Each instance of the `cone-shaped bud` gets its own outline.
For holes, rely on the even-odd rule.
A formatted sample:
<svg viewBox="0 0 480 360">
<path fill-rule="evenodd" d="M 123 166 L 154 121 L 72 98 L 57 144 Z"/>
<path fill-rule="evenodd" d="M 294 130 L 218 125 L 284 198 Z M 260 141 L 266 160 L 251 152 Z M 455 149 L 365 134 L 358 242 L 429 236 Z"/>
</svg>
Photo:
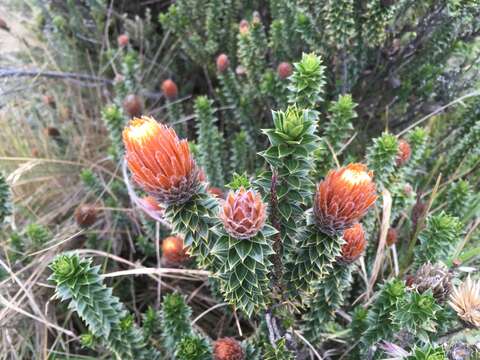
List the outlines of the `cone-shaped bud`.
<svg viewBox="0 0 480 360">
<path fill-rule="evenodd" d="M 343 238 L 345 242 L 342 246 L 341 255 L 340 261 L 347 264 L 355 262 L 362 254 L 364 252 L 367 243 L 365 237 L 364 231 L 362 226 L 360 223 L 356 223 L 355 225 L 350 228 L 346 229 L 343 234 Z"/>
<path fill-rule="evenodd" d="M 463 283 L 454 289 L 450 297 L 450 301 L 449 303 L 461 320 L 469 326 L 476 328 L 480 328 L 480 282 L 471 280 L 469 276 Z"/>
<path fill-rule="evenodd" d="M 161 89 L 166 98 L 170 100 L 175 99 L 178 95 L 178 88 L 176 84 L 173 80 L 169 79 L 168 79 L 162 82 Z"/>
<path fill-rule="evenodd" d="M 129 116 L 130 117 L 140 117 L 143 111 L 143 106 L 142 101 L 140 97 L 134 94 L 130 94 L 125 97 L 125 98 L 123 102 L 123 107 L 125 111 Z"/>
<path fill-rule="evenodd" d="M 394 245 L 397 241 L 398 237 L 398 233 L 396 229 L 392 227 L 391 226 L 388 230 L 386 240 L 387 245 L 390 246 Z"/>
<path fill-rule="evenodd" d="M 117 41 L 119 47 L 124 47 L 128 45 L 129 43 L 129 39 L 128 35 L 124 34 L 122 34 L 118 36 Z"/>
<path fill-rule="evenodd" d="M 244 19 L 240 21 L 239 26 L 239 31 L 241 35 L 245 35 L 248 34 L 249 30 L 249 22 L 246 20 Z"/>
<path fill-rule="evenodd" d="M 189 260 L 189 256 L 187 253 L 187 248 L 184 247 L 184 242 L 182 238 L 178 236 L 169 236 L 162 241 L 162 258 L 166 264 L 174 265 L 178 265 L 184 263 Z"/>
<path fill-rule="evenodd" d="M 255 236 L 264 226 L 266 218 L 266 209 L 260 195 L 253 190 L 246 190 L 242 186 L 240 189 L 234 192 L 230 191 L 222 207 L 221 207 L 219 216 L 223 223 L 224 227 L 228 234 L 237 239 L 246 239 Z"/>
<path fill-rule="evenodd" d="M 315 196 L 313 210 L 318 227 L 325 233 L 331 235 L 341 232 L 350 227 L 361 219 L 375 202 L 377 198 L 375 184 L 372 179 L 372 172 L 369 172 L 366 166 L 362 164 L 354 163 L 336 170 L 331 170 L 323 181 L 318 184 Z"/>
<path fill-rule="evenodd" d="M 88 204 L 84 204 L 77 207 L 74 214 L 76 222 L 79 226 L 83 228 L 88 227 L 92 225 L 96 222 L 97 218 L 97 210 L 95 206 Z"/>
<path fill-rule="evenodd" d="M 448 269 L 442 265 L 433 265 L 429 263 L 426 263 L 419 268 L 413 279 L 412 287 L 414 287 L 419 293 L 423 293 L 429 290 L 432 290 L 433 295 L 438 302 L 444 302 L 450 293 L 452 288 L 451 279 L 451 275 Z"/>
<path fill-rule="evenodd" d="M 398 151 L 396 161 L 397 166 L 401 166 L 405 164 L 410 158 L 411 154 L 411 148 L 408 142 L 407 141 L 402 139 L 398 143 Z"/>
<path fill-rule="evenodd" d="M 213 350 L 214 360 L 244 360 L 245 358 L 244 352 L 239 342 L 232 338 L 223 338 L 216 341 L 213 346 Z"/>
<path fill-rule="evenodd" d="M 299 109 L 295 106 L 289 106 L 285 112 L 277 111 L 279 112 L 274 112 L 274 117 L 275 133 L 280 136 L 283 140 L 290 141 L 296 141 L 301 140 L 302 137 L 307 131 L 311 125 L 310 122 L 306 122 L 304 116 L 304 111 Z"/>
<path fill-rule="evenodd" d="M 221 54 L 217 57 L 216 64 L 217 70 L 219 73 L 223 73 L 229 68 L 230 62 L 228 56 L 225 54 Z"/>
<path fill-rule="evenodd" d="M 293 68 L 291 64 L 287 62 L 282 62 L 278 65 L 277 69 L 277 73 L 280 79 L 283 79 L 281 80 L 288 78 L 293 72 Z"/>
<path fill-rule="evenodd" d="M 133 175 L 133 179 L 146 191 L 160 203 L 171 204 L 178 204 L 186 202 L 197 192 L 200 185 L 198 169 L 191 155 L 187 140 L 179 140 L 174 130 L 166 125 L 160 124 L 150 117 L 142 117 L 131 120 L 123 132 L 123 139 L 126 150 L 126 158 L 128 166 Z"/>
</svg>

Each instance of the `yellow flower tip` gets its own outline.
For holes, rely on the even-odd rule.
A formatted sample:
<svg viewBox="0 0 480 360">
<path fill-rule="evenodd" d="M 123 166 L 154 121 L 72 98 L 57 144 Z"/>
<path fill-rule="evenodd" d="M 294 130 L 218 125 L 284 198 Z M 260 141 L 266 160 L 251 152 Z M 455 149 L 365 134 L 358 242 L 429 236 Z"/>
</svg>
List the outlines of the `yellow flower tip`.
<svg viewBox="0 0 480 360">
<path fill-rule="evenodd" d="M 361 183 L 370 182 L 372 179 L 372 174 L 367 171 L 365 166 L 361 164 L 350 164 L 342 174 L 341 179 L 351 184 L 352 185 L 356 185 Z"/>
<path fill-rule="evenodd" d="M 127 126 L 123 132 L 123 136 L 125 141 L 133 141 L 139 143 L 144 143 L 158 134 L 158 131 L 161 126 L 156 120 L 151 117 L 143 116 L 139 118 L 136 117 L 129 121 Z"/>
</svg>

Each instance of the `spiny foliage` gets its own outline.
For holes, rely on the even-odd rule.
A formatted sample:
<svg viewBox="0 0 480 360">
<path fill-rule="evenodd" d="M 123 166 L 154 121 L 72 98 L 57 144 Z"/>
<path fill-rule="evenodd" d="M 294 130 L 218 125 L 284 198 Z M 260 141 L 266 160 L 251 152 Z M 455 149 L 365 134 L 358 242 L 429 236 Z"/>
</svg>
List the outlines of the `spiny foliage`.
<svg viewBox="0 0 480 360">
<path fill-rule="evenodd" d="M 319 335 L 322 329 L 327 326 L 329 322 L 335 319 L 335 312 L 343 305 L 345 297 L 344 293 L 350 285 L 352 279 L 351 275 L 352 269 L 351 265 L 343 264 L 335 264 L 333 269 L 319 283 L 314 285 L 313 296 L 309 304 L 310 311 L 305 314 L 304 318 L 306 331 L 305 334 L 308 339 L 315 342 L 320 340 Z"/>
<path fill-rule="evenodd" d="M 112 295 L 112 289 L 105 286 L 99 275 L 99 266 L 91 266 L 91 260 L 80 259 L 77 254 L 64 254 L 56 257 L 50 266 L 53 272 L 50 278 L 56 285 L 56 295 L 63 301 L 69 301 L 69 308 L 76 311 L 80 317 L 87 325 L 92 334 L 102 340 L 104 344 L 114 355 L 118 359 L 156 359 L 160 357 L 157 351 L 146 347 L 142 331 L 134 324 L 133 320 L 117 297 Z"/>
<path fill-rule="evenodd" d="M 165 350 L 171 355 L 174 353 L 177 347 L 177 343 L 185 336 L 189 336 L 193 334 L 190 322 L 191 312 L 191 308 L 186 305 L 185 298 L 179 294 L 175 293 L 166 295 L 163 299 L 160 320 L 162 332 L 162 340 Z"/>
<path fill-rule="evenodd" d="M 221 158 L 222 137 L 219 132 L 216 126 L 216 121 L 212 107 L 212 101 L 207 98 L 202 96 L 197 98 L 195 101 L 195 112 L 197 123 L 198 147 L 199 156 L 197 157 L 199 165 L 204 169 L 208 180 L 214 186 L 223 187 L 223 173 Z"/>
<path fill-rule="evenodd" d="M 436 303 L 431 290 L 421 294 L 415 291 L 407 292 L 405 297 L 401 298 L 397 305 L 397 309 L 392 314 L 395 323 L 399 329 L 405 330 L 415 334 L 419 339 L 425 343 L 429 342 L 429 333 L 437 333 L 437 313 L 443 309 Z"/>
<path fill-rule="evenodd" d="M 322 101 L 323 90 L 325 83 L 325 76 L 324 74 L 325 68 L 322 64 L 321 58 L 312 53 L 310 54 L 303 54 L 300 62 L 294 63 L 295 71 L 290 79 L 289 90 L 290 91 L 289 102 L 303 108 L 315 108 L 318 103 Z"/>
<path fill-rule="evenodd" d="M 446 262 L 450 256 L 452 256 L 454 249 L 459 240 L 462 229 L 462 225 L 458 218 L 452 216 L 442 211 L 440 214 L 430 216 L 427 219 L 425 228 L 421 231 L 418 237 L 420 242 L 418 249 L 415 255 L 415 263 L 417 267 L 427 262 L 434 263 L 441 261 L 442 262 Z"/>
<path fill-rule="evenodd" d="M 270 238 L 276 233 L 275 229 L 269 226 L 265 226 L 258 234 L 248 239 L 237 239 L 224 233 L 220 230 L 218 231 L 220 235 L 213 251 L 216 256 L 224 263 L 220 269 L 219 274 L 221 280 L 221 290 L 225 299 L 243 311 L 249 316 L 253 315 L 254 310 L 264 309 L 268 300 L 269 270 L 271 264 L 268 257 L 273 254 Z"/>
<path fill-rule="evenodd" d="M 378 297 L 368 311 L 366 322 L 366 330 L 362 338 L 363 342 L 368 345 L 372 345 L 373 344 L 381 339 L 386 340 L 390 339 L 397 330 L 398 329 L 392 321 L 392 312 L 396 310 L 399 299 L 403 298 L 405 294 L 405 285 L 403 281 L 395 279 L 393 279 L 381 286 Z"/>
<path fill-rule="evenodd" d="M 382 136 L 373 140 L 373 145 L 368 148 L 367 153 L 367 163 L 370 170 L 374 171 L 376 184 L 388 184 L 388 179 L 395 169 L 395 162 L 398 150 L 398 143 L 396 138 L 393 134 L 385 133 Z"/>
<path fill-rule="evenodd" d="M 285 338 L 281 338 L 275 343 L 275 347 L 273 346 L 269 343 L 265 345 L 265 349 L 263 357 L 266 360 L 292 360 L 294 359 L 294 355 L 288 350 L 286 346 L 286 342 Z"/>
<path fill-rule="evenodd" d="M 10 215 L 11 211 L 10 198 L 10 189 L 7 183 L 5 178 L 1 172 L 0 174 L 0 225 L 2 225 L 5 220 L 6 217 Z"/>
<path fill-rule="evenodd" d="M 199 336 L 195 335 L 184 335 L 178 343 L 176 349 L 175 358 L 178 360 L 208 360 L 212 359 L 211 350 L 207 341 Z"/>
</svg>

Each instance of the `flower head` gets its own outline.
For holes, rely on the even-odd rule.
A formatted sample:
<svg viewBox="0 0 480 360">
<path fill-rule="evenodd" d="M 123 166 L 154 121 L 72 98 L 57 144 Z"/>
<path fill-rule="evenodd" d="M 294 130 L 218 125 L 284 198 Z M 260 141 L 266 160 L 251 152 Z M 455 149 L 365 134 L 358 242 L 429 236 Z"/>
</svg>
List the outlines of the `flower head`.
<svg viewBox="0 0 480 360">
<path fill-rule="evenodd" d="M 432 265 L 431 263 L 427 262 L 420 267 L 417 271 L 410 286 L 415 288 L 419 293 L 423 293 L 429 290 L 431 290 L 434 297 L 439 303 L 443 303 L 451 292 L 452 285 L 451 284 L 451 275 L 447 267 L 440 264 Z"/>
<path fill-rule="evenodd" d="M 345 242 L 342 247 L 342 251 L 340 260 L 345 263 L 353 263 L 361 256 L 365 249 L 367 243 L 365 238 L 365 234 L 362 226 L 359 222 L 352 226 L 352 227 L 345 230 L 343 234 L 343 238 Z"/>
<path fill-rule="evenodd" d="M 165 80 L 164 80 L 161 86 L 161 89 L 166 98 L 170 100 L 175 99 L 178 95 L 178 88 L 176 84 L 173 80 L 169 79 Z"/>
<path fill-rule="evenodd" d="M 253 190 L 246 190 L 242 186 L 240 189 L 234 192 L 230 191 L 220 210 L 219 216 L 222 221 L 226 231 L 234 238 L 241 239 L 251 238 L 257 234 L 265 224 L 266 216 L 266 209 L 260 195 Z"/>
<path fill-rule="evenodd" d="M 390 227 L 387 232 L 386 242 L 388 246 L 392 246 L 393 245 L 397 242 L 398 236 L 398 232 L 395 228 L 391 227 Z"/>
<path fill-rule="evenodd" d="M 248 34 L 250 25 L 248 21 L 244 19 L 242 19 L 239 24 L 239 31 L 241 35 L 245 35 Z"/>
<path fill-rule="evenodd" d="M 291 64 L 287 62 L 282 62 L 278 65 L 277 69 L 277 73 L 280 79 L 284 80 L 285 79 L 289 77 L 293 72 L 293 68 Z"/>
<path fill-rule="evenodd" d="M 377 199 L 376 191 L 376 187 L 372 179 L 372 172 L 369 172 L 366 166 L 362 164 L 354 163 L 339 169 L 330 171 L 324 180 L 317 185 L 313 208 L 316 222 L 320 229 L 325 233 L 330 235 L 341 232 L 350 227 L 361 219 Z"/>
<path fill-rule="evenodd" d="M 129 168 L 133 174 L 133 179 L 160 203 L 170 204 L 187 202 L 197 191 L 200 184 L 198 169 L 192 157 L 186 140 L 179 140 L 174 130 L 166 125 L 160 124 L 150 117 L 133 118 L 123 132 L 123 139 L 126 149 L 126 158 Z"/>
<path fill-rule="evenodd" d="M 408 142 L 407 141 L 403 139 L 399 141 L 398 146 L 398 151 L 396 160 L 397 166 L 401 166 L 405 164 L 409 159 L 411 155 L 411 148 Z"/>
<path fill-rule="evenodd" d="M 169 236 L 162 241 L 162 254 L 163 258 L 167 264 L 180 264 L 184 263 L 189 260 L 189 256 L 187 253 L 187 248 L 184 247 L 184 242 L 182 238 L 178 236 Z"/>
<path fill-rule="evenodd" d="M 213 346 L 214 360 L 243 360 L 245 357 L 244 352 L 239 342 L 232 338 L 224 338 L 216 340 Z"/>
<path fill-rule="evenodd" d="M 480 282 L 471 280 L 469 276 L 462 284 L 457 287 L 454 287 L 452 294 L 450 296 L 450 305 L 461 319 L 463 321 L 470 326 L 477 328 L 480 328 Z"/>
<path fill-rule="evenodd" d="M 216 60 L 217 71 L 220 73 L 224 73 L 228 68 L 230 64 L 230 63 L 229 59 L 227 55 L 222 53 L 222 54 L 219 55 Z"/>
<path fill-rule="evenodd" d="M 129 39 L 128 35 L 124 34 L 118 35 L 117 42 L 120 47 L 124 47 L 128 45 L 129 41 Z"/>
</svg>

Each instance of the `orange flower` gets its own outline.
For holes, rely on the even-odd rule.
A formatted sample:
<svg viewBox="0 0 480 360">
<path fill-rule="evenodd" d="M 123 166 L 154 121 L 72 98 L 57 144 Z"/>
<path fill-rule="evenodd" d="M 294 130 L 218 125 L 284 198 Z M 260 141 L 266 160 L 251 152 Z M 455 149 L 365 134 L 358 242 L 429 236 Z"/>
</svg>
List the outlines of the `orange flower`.
<svg viewBox="0 0 480 360">
<path fill-rule="evenodd" d="M 187 253 L 187 248 L 184 247 L 184 243 L 182 238 L 178 236 L 169 236 L 162 241 L 162 256 L 164 261 L 168 264 L 180 264 L 184 263 L 189 260 L 189 256 Z"/>
<path fill-rule="evenodd" d="M 221 207 L 219 216 L 223 223 L 225 229 L 233 238 L 242 239 L 251 238 L 257 234 L 265 224 L 266 216 L 266 209 L 260 195 L 253 190 L 246 190 L 242 187 L 235 192 L 230 191 L 222 207 Z"/>
<path fill-rule="evenodd" d="M 364 251 L 367 243 L 365 237 L 364 231 L 362 226 L 360 223 L 356 223 L 353 227 L 346 229 L 343 234 L 343 238 L 345 242 L 342 247 L 342 254 L 340 260 L 345 263 L 352 263 L 358 259 Z"/>
<path fill-rule="evenodd" d="M 150 117 L 133 118 L 123 132 L 123 139 L 126 149 L 126 158 L 129 168 L 133 175 L 133 179 L 160 203 L 171 204 L 186 202 L 193 195 L 197 192 L 200 184 L 198 169 L 192 157 L 186 140 L 179 140 L 174 130 L 166 125 L 160 124 Z"/>
<path fill-rule="evenodd" d="M 244 352 L 239 342 L 232 338 L 224 338 L 216 340 L 213 346 L 214 360 L 243 360 L 245 357 Z"/>
<path fill-rule="evenodd" d="M 129 42 L 129 38 L 128 35 L 124 34 L 122 34 L 117 37 L 117 42 L 119 46 L 119 47 L 123 47 L 127 46 Z"/>
<path fill-rule="evenodd" d="M 315 217 L 317 224 L 322 231 L 330 235 L 341 232 L 360 220 L 377 199 L 376 191 L 376 187 L 372 179 L 372 172 L 369 172 L 366 166 L 362 164 L 354 163 L 336 170 L 331 170 L 323 181 L 318 184 L 313 207 Z"/>
<path fill-rule="evenodd" d="M 411 148 L 408 142 L 407 141 L 403 139 L 399 141 L 398 146 L 398 151 L 396 160 L 397 166 L 401 166 L 405 164 L 409 159 L 411 155 Z"/>
</svg>

